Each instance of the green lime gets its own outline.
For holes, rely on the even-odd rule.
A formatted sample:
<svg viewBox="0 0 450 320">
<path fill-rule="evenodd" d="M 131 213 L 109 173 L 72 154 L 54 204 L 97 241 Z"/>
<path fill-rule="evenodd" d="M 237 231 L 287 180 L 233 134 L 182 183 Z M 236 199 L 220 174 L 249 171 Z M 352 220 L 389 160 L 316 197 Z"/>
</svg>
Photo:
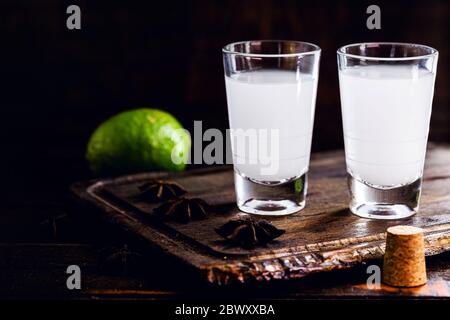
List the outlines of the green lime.
<svg viewBox="0 0 450 320">
<path fill-rule="evenodd" d="M 191 142 L 189 133 L 183 129 L 180 123 L 169 113 L 156 109 L 135 109 L 118 114 L 103 122 L 94 132 L 88 141 L 86 156 L 91 168 L 95 174 L 102 175 L 118 174 L 151 170 L 158 170 L 179 171 L 183 170 L 189 157 Z"/>
<path fill-rule="evenodd" d="M 303 181 L 303 179 L 300 179 L 295 181 L 294 186 L 295 193 L 299 194 L 302 193 L 304 184 Z"/>
</svg>

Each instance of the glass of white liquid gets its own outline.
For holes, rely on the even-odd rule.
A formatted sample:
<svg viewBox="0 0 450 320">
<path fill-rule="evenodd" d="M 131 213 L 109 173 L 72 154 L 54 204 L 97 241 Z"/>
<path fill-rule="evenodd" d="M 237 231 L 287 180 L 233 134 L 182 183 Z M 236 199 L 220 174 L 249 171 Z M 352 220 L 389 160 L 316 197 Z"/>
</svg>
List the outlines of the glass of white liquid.
<svg viewBox="0 0 450 320">
<path fill-rule="evenodd" d="M 353 213 L 362 217 L 378 219 L 397 219 L 409 217 L 418 211 L 429 127 L 438 57 L 437 50 L 423 45 L 400 43 L 362 43 L 344 46 L 337 51 L 340 90 L 348 181 L 351 197 L 350 208 Z"/>
<path fill-rule="evenodd" d="M 299 211 L 304 207 L 307 187 L 307 180 L 314 116 L 319 67 L 320 49 L 317 45 L 295 41 L 276 41 L 268 40 L 232 43 L 223 48 L 223 57 L 230 129 L 230 134 L 235 176 L 235 186 L 238 208 L 244 212 L 263 215 L 285 215 Z"/>
</svg>

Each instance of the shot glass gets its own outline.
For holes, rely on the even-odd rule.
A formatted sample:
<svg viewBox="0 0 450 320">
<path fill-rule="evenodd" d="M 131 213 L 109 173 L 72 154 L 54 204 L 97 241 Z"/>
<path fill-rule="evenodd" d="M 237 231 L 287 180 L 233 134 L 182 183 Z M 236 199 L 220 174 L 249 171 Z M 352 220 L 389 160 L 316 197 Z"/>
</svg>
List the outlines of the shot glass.
<svg viewBox="0 0 450 320">
<path fill-rule="evenodd" d="M 243 212 L 262 215 L 284 215 L 296 212 L 304 208 L 307 189 L 307 176 L 310 154 L 321 48 L 314 44 L 295 41 L 258 40 L 228 44 L 223 49 L 223 58 L 230 130 L 231 146 L 233 157 L 235 187 L 238 207 Z"/>
<path fill-rule="evenodd" d="M 408 217 L 418 212 L 429 127 L 438 57 L 438 51 L 425 45 L 402 43 L 362 43 L 347 45 L 338 49 L 337 54 L 346 161 L 349 187 L 351 196 L 350 208 L 353 213 L 362 217 L 378 219 L 398 219 Z"/>
</svg>

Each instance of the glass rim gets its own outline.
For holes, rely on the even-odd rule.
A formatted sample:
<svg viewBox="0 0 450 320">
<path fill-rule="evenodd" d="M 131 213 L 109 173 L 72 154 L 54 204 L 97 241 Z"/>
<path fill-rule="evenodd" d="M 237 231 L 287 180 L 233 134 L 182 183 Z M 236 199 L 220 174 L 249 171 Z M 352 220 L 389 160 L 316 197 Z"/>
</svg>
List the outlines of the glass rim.
<svg viewBox="0 0 450 320">
<path fill-rule="evenodd" d="M 308 55 L 315 54 L 322 51 L 318 45 L 308 42 L 293 40 L 276 40 L 268 39 L 266 40 L 250 40 L 233 42 L 226 45 L 222 48 L 222 53 L 227 54 L 232 54 L 249 57 L 262 57 L 260 58 L 267 57 L 267 58 L 274 57 L 292 57 Z M 293 43 L 298 44 L 309 45 L 313 47 L 313 49 L 308 51 L 291 53 L 249 53 L 236 51 L 229 48 L 239 44 L 252 43 L 253 42 L 263 42 L 286 43 Z"/>
<path fill-rule="evenodd" d="M 413 43 L 393 42 L 362 42 L 360 43 L 354 43 L 345 45 L 341 47 L 337 50 L 337 54 L 342 56 L 364 60 L 379 61 L 403 61 L 423 59 L 436 56 L 439 52 L 435 48 L 425 45 Z M 395 45 L 409 47 L 413 46 L 420 47 L 426 49 L 430 49 L 431 53 L 421 55 L 406 57 L 385 57 L 367 56 L 347 53 L 343 51 L 350 47 L 365 45 L 372 45 L 376 44 L 381 45 Z"/>
</svg>

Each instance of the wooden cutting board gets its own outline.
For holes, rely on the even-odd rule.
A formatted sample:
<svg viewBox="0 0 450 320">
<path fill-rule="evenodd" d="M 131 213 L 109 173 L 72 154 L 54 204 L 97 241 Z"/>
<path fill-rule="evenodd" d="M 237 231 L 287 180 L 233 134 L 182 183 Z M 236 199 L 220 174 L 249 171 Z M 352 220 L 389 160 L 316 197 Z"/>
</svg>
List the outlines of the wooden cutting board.
<svg viewBox="0 0 450 320">
<path fill-rule="evenodd" d="M 289 216 L 266 218 L 279 228 L 285 229 L 286 233 L 266 246 L 248 249 L 230 246 L 213 230 L 229 220 L 245 214 L 239 212 L 235 204 L 235 199 L 232 168 L 227 166 L 191 170 L 176 174 L 160 172 L 145 173 L 109 179 L 77 183 L 71 187 L 77 196 L 99 208 L 102 215 L 110 221 L 136 234 L 158 248 L 197 270 L 207 280 L 216 284 L 298 278 L 317 272 L 348 268 L 363 261 L 381 258 L 384 253 L 385 231 L 387 227 L 400 224 L 414 225 L 425 228 L 426 255 L 435 255 L 450 249 L 450 145 L 431 146 L 428 152 L 427 157 L 420 211 L 413 217 L 399 221 L 378 221 L 359 218 L 348 211 L 348 196 L 344 155 L 342 151 L 313 154 L 311 158 L 306 209 Z M 162 220 L 151 211 L 157 206 L 138 199 L 139 186 L 153 178 L 167 179 L 178 183 L 187 189 L 189 197 L 201 197 L 213 206 L 208 219 L 185 224 Z"/>
</svg>

